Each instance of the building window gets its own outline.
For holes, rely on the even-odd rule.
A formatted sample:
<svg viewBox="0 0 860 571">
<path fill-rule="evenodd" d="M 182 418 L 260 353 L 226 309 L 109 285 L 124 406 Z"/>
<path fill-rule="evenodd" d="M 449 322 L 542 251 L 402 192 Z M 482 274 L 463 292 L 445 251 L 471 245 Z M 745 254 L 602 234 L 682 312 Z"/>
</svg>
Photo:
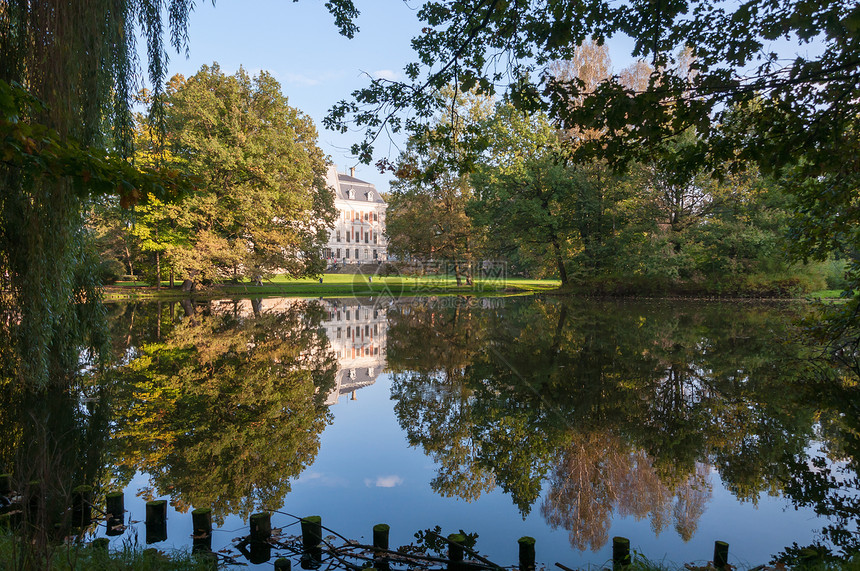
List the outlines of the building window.
<svg viewBox="0 0 860 571">
<path fill-rule="evenodd" d="M 336 232 L 336 241 L 341 241 L 341 232 L 342 231 L 338 230 Z"/>
<path fill-rule="evenodd" d="M 367 198 L 369 201 L 373 201 L 374 197 L 373 193 L 372 191 L 367 193 Z"/>
<path fill-rule="evenodd" d="M 376 244 L 380 243 L 379 242 L 378 237 L 378 233 L 374 233 L 373 239 L 373 243 Z"/>
<path fill-rule="evenodd" d="M 374 213 L 373 215 L 375 223 L 376 222 L 378 222 L 378 213 Z"/>
<path fill-rule="evenodd" d="M 378 260 L 378 253 L 376 249 L 374 249 L 373 252 L 373 258 L 374 260 Z"/>
<path fill-rule="evenodd" d="M 345 314 L 345 318 L 346 320 L 350 320 L 351 314 L 350 310 L 346 310 Z"/>
<path fill-rule="evenodd" d="M 336 338 L 339 339 L 341 338 L 342 332 L 342 328 L 338 327 L 336 330 Z"/>
<path fill-rule="evenodd" d="M 359 250 L 357 247 L 355 250 L 355 259 L 358 260 L 359 258 Z"/>
<path fill-rule="evenodd" d="M 367 221 L 369 220 L 369 215 L 370 214 L 366 213 L 364 215 L 364 220 Z"/>
<path fill-rule="evenodd" d="M 336 250 L 336 258 L 340 258 L 341 256 L 341 250 L 342 249 L 338 248 Z"/>
<path fill-rule="evenodd" d="M 348 259 L 350 258 L 350 250 L 347 248 L 345 251 L 345 258 Z"/>
<path fill-rule="evenodd" d="M 364 240 L 366 244 L 369 243 L 369 235 L 366 231 L 364 234 Z"/>
</svg>

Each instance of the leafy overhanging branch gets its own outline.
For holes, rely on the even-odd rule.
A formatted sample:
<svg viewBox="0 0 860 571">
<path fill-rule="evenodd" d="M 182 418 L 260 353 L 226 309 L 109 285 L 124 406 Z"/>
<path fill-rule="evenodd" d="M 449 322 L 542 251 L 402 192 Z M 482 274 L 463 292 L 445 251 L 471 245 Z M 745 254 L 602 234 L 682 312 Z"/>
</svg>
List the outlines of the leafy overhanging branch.
<svg viewBox="0 0 860 571">
<path fill-rule="evenodd" d="M 163 201 L 174 200 L 184 193 L 192 190 L 195 185 L 194 179 L 178 170 L 166 168 L 139 168 L 115 152 L 92 146 L 86 146 L 71 138 L 63 138 L 54 130 L 42 124 L 24 119 L 42 111 L 44 104 L 19 85 L 0 80 L 0 161 L 5 166 L 28 176 L 70 180 L 75 191 L 80 197 L 115 194 L 119 196 L 123 207 L 128 208 L 151 196 Z"/>
</svg>

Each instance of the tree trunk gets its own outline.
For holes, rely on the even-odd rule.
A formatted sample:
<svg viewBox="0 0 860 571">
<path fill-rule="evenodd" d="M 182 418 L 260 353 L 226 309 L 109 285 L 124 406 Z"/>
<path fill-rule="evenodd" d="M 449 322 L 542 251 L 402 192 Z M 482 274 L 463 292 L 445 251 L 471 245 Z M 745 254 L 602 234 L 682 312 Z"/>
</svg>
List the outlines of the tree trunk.
<svg viewBox="0 0 860 571">
<path fill-rule="evenodd" d="M 457 285 L 459 288 L 462 284 L 462 281 L 459 263 L 455 261 L 454 270 L 455 268 L 455 273 Z"/>
<path fill-rule="evenodd" d="M 189 279 L 185 279 L 181 287 L 181 291 L 186 292 L 192 292 L 194 288 L 194 284 L 193 280 Z"/>
<path fill-rule="evenodd" d="M 129 275 L 134 275 L 134 269 L 132 261 L 128 247 L 126 245 L 125 249 L 126 259 L 127 268 L 128 266 Z"/>
<path fill-rule="evenodd" d="M 174 278 L 174 271 L 172 267 L 171 267 L 169 271 L 170 287 L 171 289 L 175 287 Z"/>
<path fill-rule="evenodd" d="M 554 235 L 551 241 L 553 247 L 560 278 L 563 286 L 567 285 L 568 281 L 568 277 L 561 252 L 561 249 L 557 239 Z"/>
<path fill-rule="evenodd" d="M 160 256 L 160 252 L 156 250 L 156 290 L 160 290 L 161 282 L 161 271 Z"/>
</svg>

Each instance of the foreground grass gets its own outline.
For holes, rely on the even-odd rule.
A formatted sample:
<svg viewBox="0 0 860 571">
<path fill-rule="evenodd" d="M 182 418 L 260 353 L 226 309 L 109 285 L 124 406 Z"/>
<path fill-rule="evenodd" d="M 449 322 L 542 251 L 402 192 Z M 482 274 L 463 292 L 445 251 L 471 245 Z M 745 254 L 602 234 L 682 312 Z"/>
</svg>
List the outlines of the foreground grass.
<svg viewBox="0 0 860 571">
<path fill-rule="evenodd" d="M 38 569 L 48 571 L 150 571 L 158 570 L 169 571 L 211 571 L 217 567 L 212 554 L 198 555 L 182 551 L 163 552 L 153 548 L 141 550 L 128 545 L 120 550 L 110 550 L 89 545 L 62 545 L 50 547 L 47 553 L 37 554 L 23 546 L 20 540 L 8 533 L 0 533 L 0 569 Z"/>
<path fill-rule="evenodd" d="M 254 285 L 249 282 L 213 286 L 194 292 L 196 297 L 280 295 L 323 297 L 377 296 L 470 295 L 500 295 L 552 291 L 560 286 L 560 280 L 539 280 L 518 278 L 498 279 L 476 279 L 471 287 L 463 280 L 459 287 L 454 277 L 440 276 L 413 277 L 407 276 L 373 276 L 372 280 L 363 274 L 325 274 L 321 284 L 318 278 L 293 279 L 286 276 L 277 276 L 260 286 Z M 141 287 L 141 282 L 119 282 L 106 290 L 106 299 L 153 298 L 167 298 L 184 297 L 188 295 L 177 288 L 170 289 L 163 283 L 165 289 L 157 290 L 151 286 Z"/>
</svg>

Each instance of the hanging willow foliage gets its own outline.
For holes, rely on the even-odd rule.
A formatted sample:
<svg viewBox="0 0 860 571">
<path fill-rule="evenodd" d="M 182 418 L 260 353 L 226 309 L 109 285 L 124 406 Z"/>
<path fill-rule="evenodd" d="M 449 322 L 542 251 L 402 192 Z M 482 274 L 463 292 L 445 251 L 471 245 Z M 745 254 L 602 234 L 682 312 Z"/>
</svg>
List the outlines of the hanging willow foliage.
<svg viewBox="0 0 860 571">
<path fill-rule="evenodd" d="M 157 99 L 161 92 L 168 59 L 165 38 L 177 51 L 187 48 L 187 20 L 194 4 L 191 0 L 3 0 L 0 4 L 0 80 L 6 87 L 0 90 L 0 107 L 8 110 L 0 120 L 4 138 L 0 150 L 0 275 L 2 283 L 0 332 L 16 350 L 4 353 L 2 378 L 40 388 L 66 383 L 78 368 L 82 348 L 99 349 L 105 342 L 101 325 L 100 285 L 96 276 L 98 257 L 89 247 L 82 219 L 87 193 L 111 180 L 111 176 L 97 176 L 100 167 L 117 173 L 118 192 L 134 196 L 133 184 L 123 177 L 123 164 L 106 156 L 130 157 L 132 153 L 132 96 L 141 82 L 135 40 L 139 29 L 145 39 L 148 57 L 148 75 Z M 18 92 L 27 92 L 37 104 L 15 105 Z"/>
</svg>

